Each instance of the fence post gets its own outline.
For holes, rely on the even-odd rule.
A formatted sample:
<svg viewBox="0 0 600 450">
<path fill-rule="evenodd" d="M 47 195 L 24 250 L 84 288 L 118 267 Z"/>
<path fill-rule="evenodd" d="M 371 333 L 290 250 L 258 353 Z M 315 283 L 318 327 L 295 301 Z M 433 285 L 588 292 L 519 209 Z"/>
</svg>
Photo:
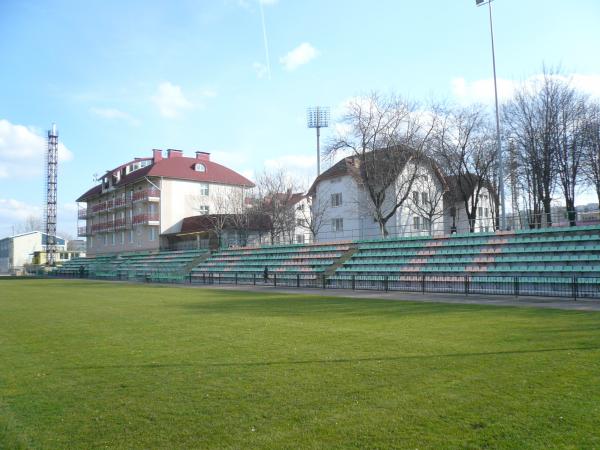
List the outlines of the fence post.
<svg viewBox="0 0 600 450">
<path fill-rule="evenodd" d="M 573 300 L 576 301 L 577 301 L 578 292 L 577 277 L 573 277 L 572 280 L 572 290 Z"/>
<path fill-rule="evenodd" d="M 469 293 L 469 282 L 467 274 L 464 279 L 464 291 L 465 295 L 468 295 Z"/>
<path fill-rule="evenodd" d="M 274 273 L 273 279 L 274 281 L 274 287 L 278 286 L 277 285 L 277 273 Z"/>
<path fill-rule="evenodd" d="M 300 286 L 300 274 L 297 274 L 296 287 L 299 288 Z"/>
<path fill-rule="evenodd" d="M 192 284 L 192 272 L 190 272 L 189 277 L 189 283 Z"/>
<path fill-rule="evenodd" d="M 326 281 L 325 274 L 321 274 L 322 278 L 322 288 L 325 289 L 326 289 Z"/>
<path fill-rule="evenodd" d="M 517 298 L 519 295 L 519 277 L 514 277 L 514 294 Z"/>
<path fill-rule="evenodd" d="M 352 291 L 353 290 L 355 290 L 355 276 L 353 273 L 351 280 Z"/>
<path fill-rule="evenodd" d="M 253 273 L 253 285 L 256 285 L 256 273 Z"/>
<path fill-rule="evenodd" d="M 384 280 L 384 289 L 387 293 L 388 289 L 388 275 L 385 275 Z"/>
<path fill-rule="evenodd" d="M 425 292 L 425 285 L 426 287 L 425 278 L 425 274 L 423 274 L 422 277 L 421 282 L 421 286 L 422 284 L 421 288 L 423 295 Z"/>
<path fill-rule="evenodd" d="M 235 285 L 239 284 L 238 283 L 238 274 L 239 273 L 235 272 Z"/>
</svg>

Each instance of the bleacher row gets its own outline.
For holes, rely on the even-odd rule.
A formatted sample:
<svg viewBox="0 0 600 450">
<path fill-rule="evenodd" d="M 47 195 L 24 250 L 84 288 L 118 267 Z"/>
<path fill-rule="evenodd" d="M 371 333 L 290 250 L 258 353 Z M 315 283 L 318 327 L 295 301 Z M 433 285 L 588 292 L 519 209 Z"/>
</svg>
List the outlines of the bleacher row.
<svg viewBox="0 0 600 450">
<path fill-rule="evenodd" d="M 397 280 L 414 280 L 420 277 L 445 277 L 449 280 L 459 280 L 455 277 L 486 277 L 491 280 L 507 277 L 524 277 L 531 282 L 567 282 L 575 277 L 585 278 L 585 282 L 600 280 L 600 225 L 584 226 L 469 234 L 458 234 L 434 238 L 426 236 L 318 244 L 301 244 L 222 249 L 210 255 L 197 251 L 161 252 L 144 252 L 71 260 L 61 270 L 65 273 L 75 273 L 83 266 L 92 277 L 132 280 L 175 281 L 236 277 L 256 279 L 262 277 L 265 266 L 273 277 L 280 280 L 300 278 L 322 280 L 326 277 L 332 287 L 336 282 L 351 279 L 374 280 L 391 277 Z"/>
</svg>

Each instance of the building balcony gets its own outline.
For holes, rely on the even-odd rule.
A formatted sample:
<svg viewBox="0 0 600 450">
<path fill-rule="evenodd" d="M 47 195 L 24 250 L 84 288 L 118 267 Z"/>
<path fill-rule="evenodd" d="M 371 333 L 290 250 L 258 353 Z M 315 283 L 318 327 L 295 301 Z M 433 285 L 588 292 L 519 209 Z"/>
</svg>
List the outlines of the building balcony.
<svg viewBox="0 0 600 450">
<path fill-rule="evenodd" d="M 151 188 L 138 191 L 134 192 L 132 198 L 133 202 L 148 201 L 156 201 L 156 202 L 160 201 L 160 191 L 155 188 Z"/>
<path fill-rule="evenodd" d="M 78 219 L 85 219 L 91 216 L 92 214 L 93 213 L 86 208 L 79 208 L 78 211 L 78 216 L 77 214 Z"/>
<path fill-rule="evenodd" d="M 92 234 L 97 233 L 114 231 L 115 227 L 115 222 L 111 220 L 109 221 L 108 221 L 92 225 L 91 230 Z"/>
<path fill-rule="evenodd" d="M 107 202 L 102 202 L 98 204 L 92 206 L 92 212 L 95 213 L 105 212 L 107 209 Z"/>
<path fill-rule="evenodd" d="M 123 230 L 131 228 L 131 223 L 130 223 L 124 218 L 118 218 L 120 219 L 115 219 L 114 224 L 114 229 L 117 230 Z"/>
<path fill-rule="evenodd" d="M 125 197 L 115 198 L 113 208 L 115 209 L 119 209 L 123 208 L 127 206 L 127 202 Z"/>
<path fill-rule="evenodd" d="M 158 226 L 160 223 L 158 214 L 141 214 L 133 217 L 133 224 L 134 226 L 141 225 L 147 225 Z"/>
<path fill-rule="evenodd" d="M 114 207 L 114 201 L 112 200 L 108 200 L 106 203 L 106 209 L 107 211 L 111 211 Z"/>
<path fill-rule="evenodd" d="M 78 227 L 77 237 L 83 237 L 87 236 L 91 234 L 92 233 L 88 232 L 87 227 L 83 226 L 85 227 Z"/>
</svg>

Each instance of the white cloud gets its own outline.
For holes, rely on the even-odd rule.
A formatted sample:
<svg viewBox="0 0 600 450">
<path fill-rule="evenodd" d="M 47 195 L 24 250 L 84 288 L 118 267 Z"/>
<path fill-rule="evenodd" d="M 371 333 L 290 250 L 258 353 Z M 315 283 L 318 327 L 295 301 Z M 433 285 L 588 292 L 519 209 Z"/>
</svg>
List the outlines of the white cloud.
<svg viewBox="0 0 600 450">
<path fill-rule="evenodd" d="M 173 118 L 179 117 L 185 110 L 193 109 L 193 105 L 184 95 L 180 86 L 175 85 L 169 82 L 163 82 L 158 87 L 157 93 L 152 98 L 159 110 L 162 117 Z"/>
<path fill-rule="evenodd" d="M 31 216 L 41 217 L 43 211 L 39 205 L 33 205 L 14 199 L 10 199 L 0 198 L 0 222 L 14 224 L 16 225 Z"/>
<path fill-rule="evenodd" d="M 451 80 L 452 91 L 457 100 L 466 104 L 477 102 L 489 104 L 494 103 L 494 91 L 493 78 L 482 79 L 471 81 L 467 81 L 462 77 L 458 77 Z M 554 78 L 570 82 L 572 86 L 586 93 L 595 97 L 600 97 L 600 74 L 596 75 L 571 74 L 569 75 L 553 75 Z M 523 81 L 498 78 L 497 80 L 499 101 L 504 101 L 510 98 L 516 90 L 524 86 L 533 86 L 544 78 L 542 74 L 538 74 L 530 77 Z"/>
<path fill-rule="evenodd" d="M 103 118 L 109 119 L 122 120 L 134 126 L 139 126 L 141 122 L 139 120 L 127 113 L 119 110 L 115 108 L 99 108 L 93 107 L 89 109 L 91 113 Z"/>
<path fill-rule="evenodd" d="M 47 150 L 47 139 L 37 130 L 32 127 L 14 124 L 4 119 L 0 119 L 0 178 L 13 178 L 38 176 L 44 172 L 44 156 Z M 73 158 L 72 152 L 63 144 L 59 142 L 58 152 L 59 162 L 69 161 Z"/>
<path fill-rule="evenodd" d="M 305 64 L 306 64 L 319 55 L 319 52 L 309 43 L 306 42 L 301 44 L 297 47 L 289 52 L 284 56 L 280 58 L 280 62 L 284 67 L 287 71 L 292 71 Z"/>
</svg>

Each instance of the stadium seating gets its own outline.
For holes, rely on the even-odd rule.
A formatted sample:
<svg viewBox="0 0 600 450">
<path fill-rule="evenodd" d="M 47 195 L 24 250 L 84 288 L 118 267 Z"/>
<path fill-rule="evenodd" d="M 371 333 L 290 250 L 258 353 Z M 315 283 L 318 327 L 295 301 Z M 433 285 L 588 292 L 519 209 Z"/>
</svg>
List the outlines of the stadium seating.
<svg viewBox="0 0 600 450">
<path fill-rule="evenodd" d="M 101 256 L 86 258 L 79 258 L 68 261 L 60 268 L 56 270 L 56 275 L 71 276 L 78 276 L 82 267 L 86 276 L 97 278 L 144 281 L 167 282 L 181 282 L 185 280 L 193 266 L 209 255 L 205 250 L 194 250 L 190 251 L 135 252 L 116 255 Z"/>
<path fill-rule="evenodd" d="M 272 276 L 281 280 L 301 276 L 305 279 L 314 279 L 318 276 L 323 274 L 330 268 L 347 252 L 354 250 L 350 242 L 338 242 L 330 244 L 304 244 L 282 245 L 225 249 L 219 251 L 193 269 L 191 277 L 197 279 L 208 274 L 212 276 L 225 276 L 233 274 L 248 279 L 262 278 L 265 266 Z"/>
<path fill-rule="evenodd" d="M 407 239 L 357 241 L 358 251 L 336 271 L 335 277 L 362 276 L 399 276 L 409 274 L 431 275 L 514 276 L 549 277 L 600 276 L 600 225 L 513 231 L 511 232 L 464 234 L 433 238 L 423 237 Z"/>
</svg>

